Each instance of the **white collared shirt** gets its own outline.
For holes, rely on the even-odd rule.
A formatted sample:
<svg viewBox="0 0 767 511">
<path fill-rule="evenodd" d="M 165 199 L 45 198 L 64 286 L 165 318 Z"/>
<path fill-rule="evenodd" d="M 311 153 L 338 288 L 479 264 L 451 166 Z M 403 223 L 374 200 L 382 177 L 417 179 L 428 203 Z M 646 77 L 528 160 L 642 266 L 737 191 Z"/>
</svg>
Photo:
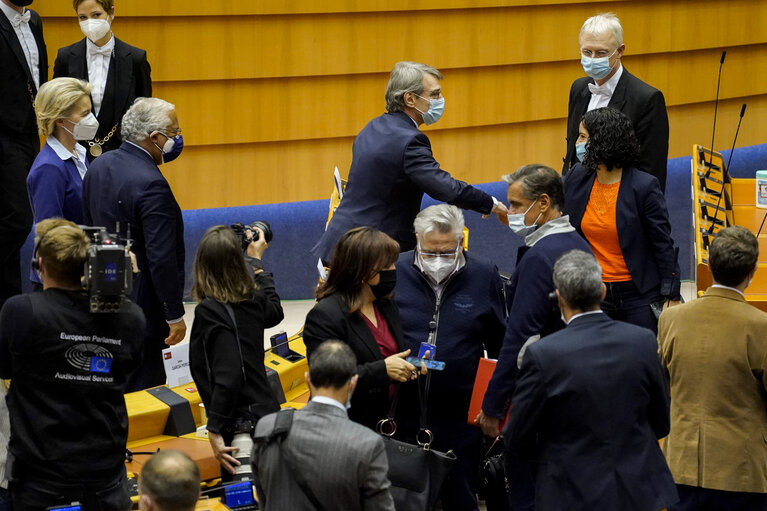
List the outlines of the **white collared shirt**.
<svg viewBox="0 0 767 511">
<path fill-rule="evenodd" d="M 316 402 L 329 405 L 338 407 L 346 413 L 347 409 L 344 404 L 336 400 L 329 397 L 323 396 L 313 396 L 310 401 Z"/>
<path fill-rule="evenodd" d="M 736 292 L 742 296 L 744 298 L 745 298 L 745 294 L 740 290 L 736 288 L 723 285 L 714 283 L 716 284 L 711 284 L 711 288 L 716 288 L 730 290 Z"/>
<path fill-rule="evenodd" d="M 604 312 L 601 310 L 591 310 L 593 311 L 580 312 L 582 313 L 575 314 L 568 319 L 567 324 L 568 326 L 573 320 L 582 316 L 584 316 L 594 314 L 601 314 Z"/>
<path fill-rule="evenodd" d="M 46 144 L 50 146 L 59 157 L 64 161 L 72 159 L 76 166 L 81 179 L 83 179 L 87 171 L 87 166 L 86 151 L 84 147 L 78 143 L 76 143 L 74 148 L 75 154 L 71 153 L 55 136 L 49 136 L 46 140 Z"/>
<path fill-rule="evenodd" d="M 86 38 L 86 57 L 89 81 L 92 86 L 91 95 L 95 116 L 99 114 L 104 95 L 110 62 L 115 44 L 114 36 L 112 36 L 109 41 L 100 48 L 94 44 L 91 40 Z"/>
<path fill-rule="evenodd" d="M 606 82 L 599 87 L 605 88 L 609 95 L 597 94 L 592 94 L 588 106 L 587 111 L 591 111 L 598 108 L 607 107 L 616 88 L 623 71 L 622 64 L 619 63 L 619 67 L 615 74 Z"/>
<path fill-rule="evenodd" d="M 16 16 L 18 12 L 0 0 L 0 8 L 10 22 L 22 49 L 36 89 L 39 89 L 40 84 L 39 57 L 39 53 L 37 43 L 28 23 L 21 23 L 14 27 Z M 28 11 L 25 8 L 23 12 Z"/>
</svg>

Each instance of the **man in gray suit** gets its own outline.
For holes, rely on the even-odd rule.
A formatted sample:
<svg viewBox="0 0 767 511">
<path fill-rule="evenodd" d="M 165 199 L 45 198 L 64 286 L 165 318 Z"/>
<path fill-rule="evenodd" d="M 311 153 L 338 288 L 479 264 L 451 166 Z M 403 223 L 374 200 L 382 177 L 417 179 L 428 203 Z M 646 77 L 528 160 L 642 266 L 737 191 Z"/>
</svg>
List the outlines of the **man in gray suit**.
<svg viewBox="0 0 767 511">
<path fill-rule="evenodd" d="M 309 374 L 304 374 L 312 396 L 308 404 L 293 415 L 292 424 L 283 439 L 270 441 L 284 411 L 265 416 L 257 424 L 255 435 L 256 447 L 253 454 L 253 475 L 259 490 L 259 500 L 263 510 L 295 510 L 342 509 L 347 511 L 362 510 L 395 510 L 389 490 L 388 465 L 382 438 L 371 430 L 348 419 L 346 409 L 357 382 L 356 358 L 347 344 L 331 340 L 323 343 L 313 352 L 309 364 Z"/>
</svg>

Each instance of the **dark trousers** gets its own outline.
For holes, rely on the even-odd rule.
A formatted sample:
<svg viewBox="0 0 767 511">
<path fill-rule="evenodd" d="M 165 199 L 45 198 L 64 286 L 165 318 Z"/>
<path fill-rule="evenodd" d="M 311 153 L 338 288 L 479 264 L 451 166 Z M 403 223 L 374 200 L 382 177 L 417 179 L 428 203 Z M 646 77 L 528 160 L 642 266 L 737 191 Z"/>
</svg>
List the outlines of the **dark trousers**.
<svg viewBox="0 0 767 511">
<path fill-rule="evenodd" d="M 509 498 L 509 505 L 510 511 L 533 511 L 535 508 L 535 464 L 528 460 L 518 456 L 512 451 L 506 448 L 504 452 L 504 468 L 508 484 Z"/>
<path fill-rule="evenodd" d="M 25 136 L 11 136 L 0 133 L 0 308 L 6 299 L 21 292 L 21 272 L 20 251 L 32 227 L 33 217 L 26 185 L 26 179 L 33 162 L 39 150 L 39 139 L 35 133 Z"/>
<path fill-rule="evenodd" d="M 650 304 L 660 301 L 662 298 L 657 287 L 645 293 L 639 292 L 632 280 L 625 282 L 606 282 L 607 292 L 605 299 L 601 305 L 602 310 L 613 319 L 626 322 L 649 329 L 657 334 L 657 320 L 650 308 Z"/>
<path fill-rule="evenodd" d="M 99 486 L 83 485 L 60 486 L 51 484 L 46 481 L 15 481 L 11 483 L 11 490 L 13 497 L 13 511 L 42 511 L 49 507 L 69 505 L 73 502 L 79 502 L 82 507 L 83 511 L 125 511 L 130 510 L 132 506 L 127 487 L 127 480 L 124 472 L 119 479 L 111 483 Z"/>
<path fill-rule="evenodd" d="M 0 511 L 13 511 L 13 503 L 11 495 L 9 491 L 1 487 L 0 488 Z"/>
<path fill-rule="evenodd" d="M 732 492 L 678 484 L 677 489 L 679 497 L 679 503 L 669 507 L 669 511 L 767 511 L 767 494 L 761 493 Z"/>
<path fill-rule="evenodd" d="M 164 308 L 157 295 L 147 272 L 140 272 L 133 282 L 133 293 L 131 297 L 134 302 L 142 308 L 146 319 L 146 328 L 142 348 L 142 361 L 134 373 L 129 376 L 125 392 L 133 392 L 165 384 L 166 378 L 162 355 L 162 350 L 168 347 L 163 343 L 170 331 L 164 315 Z M 175 279 L 175 275 L 167 277 Z"/>
</svg>

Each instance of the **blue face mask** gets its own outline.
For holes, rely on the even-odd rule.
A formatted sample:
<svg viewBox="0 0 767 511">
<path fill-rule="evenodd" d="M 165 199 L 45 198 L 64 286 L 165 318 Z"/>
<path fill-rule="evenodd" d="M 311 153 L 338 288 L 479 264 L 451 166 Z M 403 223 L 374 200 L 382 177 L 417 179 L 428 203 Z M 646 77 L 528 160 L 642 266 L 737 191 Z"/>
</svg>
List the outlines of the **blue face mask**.
<svg viewBox="0 0 767 511">
<path fill-rule="evenodd" d="M 420 111 L 416 108 L 422 115 L 423 120 L 425 124 L 430 125 L 437 122 L 442 116 L 444 112 L 445 104 L 445 98 L 440 98 L 438 99 L 429 99 L 430 104 L 429 109 L 425 112 Z M 416 94 L 419 98 L 426 99 L 421 96 Z"/>
<path fill-rule="evenodd" d="M 585 157 L 587 141 L 575 145 L 576 155 L 578 161 L 582 163 Z"/>
<path fill-rule="evenodd" d="M 183 149 L 184 144 L 183 139 L 183 135 L 180 134 L 173 138 L 174 142 L 173 147 L 170 152 L 163 153 L 163 159 L 165 163 L 175 160 L 181 153 Z"/>
<path fill-rule="evenodd" d="M 537 201 L 533 201 L 524 213 L 510 214 L 508 216 L 508 224 L 510 229 L 517 235 L 524 237 L 534 232 L 538 227 L 535 223 L 541 218 L 541 213 L 537 216 L 532 225 L 527 225 L 525 222 L 525 217 L 526 215 Z"/>
<path fill-rule="evenodd" d="M 614 55 L 617 50 L 617 47 L 613 53 L 606 57 L 598 58 L 592 58 L 581 55 L 581 64 L 586 74 L 590 77 L 596 80 L 603 79 L 611 72 L 612 68 L 609 63 L 609 59 Z"/>
</svg>

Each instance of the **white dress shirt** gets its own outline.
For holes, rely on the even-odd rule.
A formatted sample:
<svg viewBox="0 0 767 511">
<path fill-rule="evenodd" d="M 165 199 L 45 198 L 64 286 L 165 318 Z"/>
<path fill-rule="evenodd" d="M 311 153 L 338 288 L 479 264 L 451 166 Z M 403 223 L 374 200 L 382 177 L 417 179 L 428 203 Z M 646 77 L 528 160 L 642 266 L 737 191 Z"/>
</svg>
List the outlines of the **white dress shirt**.
<svg viewBox="0 0 767 511">
<path fill-rule="evenodd" d="M 91 40 L 86 38 L 86 57 L 89 81 L 92 85 L 91 96 L 96 117 L 99 114 L 104 95 L 110 62 L 116 42 L 113 35 L 108 42 L 101 47 L 96 46 Z"/>
<path fill-rule="evenodd" d="M 46 144 L 50 146 L 59 157 L 64 161 L 72 159 L 76 166 L 82 180 L 87 172 L 86 151 L 84 147 L 76 142 L 75 147 L 75 154 L 71 153 L 55 136 L 49 136 L 46 141 Z"/>
<path fill-rule="evenodd" d="M 719 284 L 712 284 L 711 287 L 714 288 L 725 289 L 730 290 L 736 292 L 742 296 L 744 299 L 745 297 L 745 293 L 740 290 L 734 287 L 727 286 Z"/>
<path fill-rule="evenodd" d="M 589 84 L 589 88 L 592 92 L 587 111 L 591 111 L 598 108 L 607 107 L 616 88 L 623 71 L 622 64 L 619 63 L 619 67 L 615 74 L 606 82 L 600 86 L 593 84 Z"/>
<path fill-rule="evenodd" d="M 323 396 L 313 396 L 310 401 L 312 401 L 337 407 L 342 410 L 346 413 L 347 407 L 342 403 L 336 400 L 329 397 Z"/>
<path fill-rule="evenodd" d="M 23 14 L 20 14 L 0 0 L 0 9 L 9 20 L 15 32 L 25 56 L 26 61 L 33 79 L 35 89 L 39 89 L 40 84 L 39 57 L 39 53 L 37 43 L 29 25 L 29 20 L 32 13 L 25 8 Z"/>
</svg>

